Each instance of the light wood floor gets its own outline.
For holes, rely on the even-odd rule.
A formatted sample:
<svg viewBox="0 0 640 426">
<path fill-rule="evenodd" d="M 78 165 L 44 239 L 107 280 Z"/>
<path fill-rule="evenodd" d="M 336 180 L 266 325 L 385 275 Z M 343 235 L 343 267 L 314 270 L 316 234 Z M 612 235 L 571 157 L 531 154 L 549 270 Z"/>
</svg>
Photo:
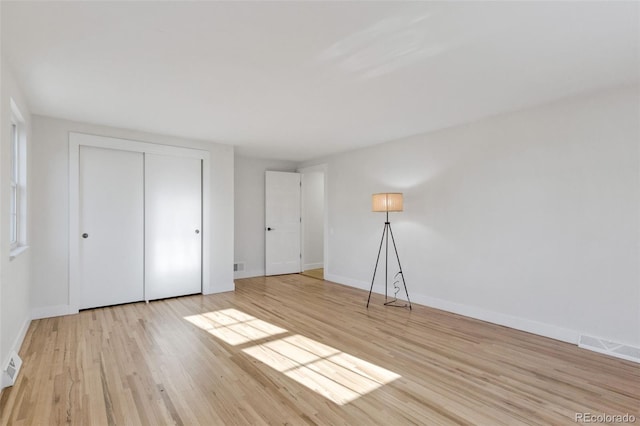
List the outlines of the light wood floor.
<svg viewBox="0 0 640 426">
<path fill-rule="evenodd" d="M 300 274 L 310 277 L 322 280 L 324 279 L 324 269 L 322 268 L 318 268 L 316 269 L 312 269 L 304 271 Z"/>
<path fill-rule="evenodd" d="M 367 292 L 297 275 L 236 280 L 236 292 L 206 296 L 194 296 L 84 311 L 77 315 L 33 321 L 20 354 L 25 362 L 15 387 L 5 389 L 0 399 L 1 424 L 22 425 L 76 424 L 80 425 L 135 424 L 151 425 L 340 424 L 356 425 L 383 424 L 573 425 L 576 412 L 640 415 L 640 365 L 582 350 L 572 345 L 415 305 L 413 311 L 383 306 L 377 296 L 365 310 Z"/>
</svg>

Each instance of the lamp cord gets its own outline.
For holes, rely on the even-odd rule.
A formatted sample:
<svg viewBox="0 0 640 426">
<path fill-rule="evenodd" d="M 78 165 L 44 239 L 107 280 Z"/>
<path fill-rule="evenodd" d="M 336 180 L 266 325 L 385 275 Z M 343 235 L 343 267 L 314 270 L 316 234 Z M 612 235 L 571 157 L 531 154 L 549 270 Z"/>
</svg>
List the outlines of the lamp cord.
<svg viewBox="0 0 640 426">
<path fill-rule="evenodd" d="M 397 299 L 397 295 L 400 290 L 399 284 L 401 280 L 397 279 L 398 275 L 402 275 L 402 271 L 400 271 L 394 275 L 394 280 L 393 284 L 394 290 L 394 299 L 398 300 Z"/>
</svg>

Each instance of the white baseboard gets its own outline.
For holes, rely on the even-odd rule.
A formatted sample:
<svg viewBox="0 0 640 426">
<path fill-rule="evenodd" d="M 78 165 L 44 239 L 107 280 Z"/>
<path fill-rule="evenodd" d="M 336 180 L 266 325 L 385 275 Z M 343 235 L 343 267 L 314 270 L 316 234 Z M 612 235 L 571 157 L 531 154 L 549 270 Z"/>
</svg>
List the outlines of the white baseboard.
<svg viewBox="0 0 640 426">
<path fill-rule="evenodd" d="M 54 306 L 51 306 L 35 308 L 32 309 L 32 319 L 37 319 L 48 318 L 67 315 L 77 313 L 77 310 L 72 310 L 69 305 L 58 305 Z"/>
<path fill-rule="evenodd" d="M 23 323 L 18 335 L 17 335 L 13 345 L 11 348 L 13 350 L 18 354 L 20 350 L 29 327 L 31 322 L 31 318 L 27 318 Z M 8 358 L 7 360 L 4 361 L 8 361 Z"/>
<path fill-rule="evenodd" d="M 564 328 L 549 324 L 492 311 L 477 307 L 457 303 L 420 294 L 410 293 L 411 301 L 423 305 L 472 318 L 500 325 L 554 339 L 574 344 L 578 343 L 580 332 Z M 325 273 L 325 280 L 331 281 L 368 291 L 371 287 L 371 283 L 347 278 Z M 380 294 L 374 288 L 374 293 Z"/>
<path fill-rule="evenodd" d="M 322 268 L 324 267 L 324 263 L 322 262 L 318 262 L 320 263 L 314 263 L 304 264 L 303 267 L 303 271 L 314 269 Z"/>
<path fill-rule="evenodd" d="M 573 344 L 577 344 L 580 332 L 553 325 L 484 309 L 480 308 L 422 295 L 415 295 L 410 294 L 413 300 L 421 304 L 435 308 L 488 322 L 562 341 Z"/>
<path fill-rule="evenodd" d="M 249 271 L 238 271 L 234 273 L 234 279 L 253 278 L 251 277 L 265 276 L 265 271 L 263 270 L 251 270 Z"/>
<path fill-rule="evenodd" d="M 57 305 L 53 306 L 40 307 L 32 309 L 31 316 L 32 319 L 37 319 L 48 318 L 67 315 L 76 314 L 79 312 L 77 307 L 66 305 Z M 214 290 L 204 291 L 203 294 L 211 294 L 227 292 L 236 290 L 234 281 L 220 285 L 221 284 L 216 284 Z"/>
</svg>

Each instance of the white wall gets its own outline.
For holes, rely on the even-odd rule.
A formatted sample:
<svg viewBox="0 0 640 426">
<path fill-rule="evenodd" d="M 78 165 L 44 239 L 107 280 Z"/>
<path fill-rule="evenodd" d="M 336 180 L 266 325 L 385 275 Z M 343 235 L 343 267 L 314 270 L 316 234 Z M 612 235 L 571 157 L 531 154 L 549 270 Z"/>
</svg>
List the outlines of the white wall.
<svg viewBox="0 0 640 426">
<path fill-rule="evenodd" d="M 240 156 L 236 156 L 235 161 L 235 258 L 235 262 L 245 262 L 245 270 L 234 275 L 238 278 L 264 275 L 265 269 L 265 171 L 276 171 L 295 172 L 297 163 L 289 161 L 263 159 Z"/>
<path fill-rule="evenodd" d="M 303 243 L 303 270 L 319 268 L 323 268 L 324 244 L 324 172 L 302 172 L 302 177 L 303 181 L 302 190 Z"/>
<path fill-rule="evenodd" d="M 32 250 L 28 249 L 10 261 L 9 250 L 9 227 L 10 167 L 11 116 L 10 99 L 13 99 L 23 116 L 27 139 L 27 233 L 27 244 L 32 244 L 32 230 L 30 226 L 31 210 L 30 197 L 33 184 L 31 176 L 34 167 L 31 158 L 32 135 L 31 130 L 31 118 L 28 107 L 7 63 L 3 58 L 1 66 L 0 121 L 0 254 L 0 370 L 4 369 L 11 350 L 19 350 L 21 344 L 31 319 L 29 302 L 30 288 L 30 272 L 32 257 Z"/>
<path fill-rule="evenodd" d="M 32 204 L 34 211 L 39 213 L 33 217 L 33 283 L 32 302 L 34 317 L 58 315 L 67 313 L 68 307 L 69 271 L 68 267 L 69 245 L 68 235 L 69 205 L 68 160 L 68 132 L 76 132 L 206 150 L 210 152 L 211 160 L 210 186 L 211 190 L 211 255 L 209 261 L 211 266 L 210 275 L 211 289 L 205 289 L 205 293 L 233 290 L 233 261 L 234 181 L 234 155 L 232 146 L 139 132 L 39 116 L 33 116 L 33 156 Z"/>
<path fill-rule="evenodd" d="M 328 163 L 329 239 L 328 279 L 368 290 L 384 219 L 383 215 L 370 212 L 370 196 L 374 192 L 397 191 L 405 193 L 405 212 L 390 214 L 411 300 L 568 341 L 575 342 L 579 333 L 637 346 L 640 342 L 639 209 L 640 202 L 639 159 L 640 125 L 639 87 L 631 86 L 587 95 L 504 115 L 461 126 L 335 156 L 320 161 Z M 377 284 L 374 291 L 383 292 L 383 285 Z"/>
</svg>

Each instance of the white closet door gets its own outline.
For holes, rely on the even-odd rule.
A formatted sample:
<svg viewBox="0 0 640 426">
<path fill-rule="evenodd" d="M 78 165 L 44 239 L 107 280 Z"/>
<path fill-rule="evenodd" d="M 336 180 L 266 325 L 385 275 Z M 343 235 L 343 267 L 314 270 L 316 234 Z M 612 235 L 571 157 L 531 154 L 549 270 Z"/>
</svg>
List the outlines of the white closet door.
<svg viewBox="0 0 640 426">
<path fill-rule="evenodd" d="M 280 172 L 266 171 L 265 176 L 265 275 L 272 275 L 296 273 L 301 272 L 301 190 L 300 186 L 301 178 L 299 173 Z"/>
<path fill-rule="evenodd" d="M 149 300 L 198 293 L 202 293 L 202 246 L 201 242 L 202 232 L 202 197 L 201 188 L 202 176 L 200 159 L 153 154 L 145 154 L 145 298 Z"/>
<path fill-rule="evenodd" d="M 144 300 L 143 287 L 144 212 L 143 207 L 143 153 L 80 146 L 79 190 L 80 200 L 80 220 L 79 245 L 81 294 L 79 308 L 83 309 Z"/>
</svg>

